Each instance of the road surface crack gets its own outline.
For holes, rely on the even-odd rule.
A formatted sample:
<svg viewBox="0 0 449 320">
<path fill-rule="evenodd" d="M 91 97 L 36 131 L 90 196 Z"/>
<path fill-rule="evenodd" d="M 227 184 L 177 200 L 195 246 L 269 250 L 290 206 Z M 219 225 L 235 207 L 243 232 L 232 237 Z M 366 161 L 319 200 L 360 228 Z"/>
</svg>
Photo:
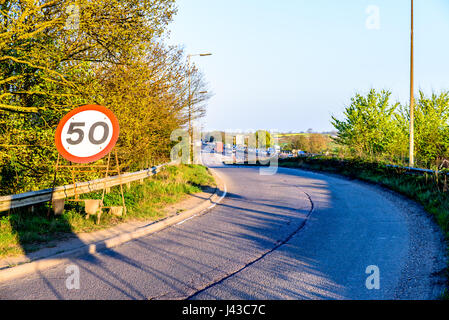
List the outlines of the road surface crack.
<svg viewBox="0 0 449 320">
<path fill-rule="evenodd" d="M 249 262 L 242 267 L 235 271 L 226 275 L 219 280 L 211 283 L 205 287 L 188 296 L 185 300 L 188 300 L 193 298 L 199 294 L 217 285 L 234 276 L 259 261 L 263 259 L 268 255 L 275 251 L 285 244 L 289 242 L 297 233 L 303 229 L 309 219 L 310 215 L 313 213 L 315 206 L 313 201 L 310 195 L 304 191 L 302 191 L 307 197 L 310 203 L 311 207 L 306 217 L 303 222 L 299 225 L 297 229 L 292 232 L 288 237 L 283 240 L 278 242 L 274 247 L 267 251 L 257 258 Z"/>
</svg>

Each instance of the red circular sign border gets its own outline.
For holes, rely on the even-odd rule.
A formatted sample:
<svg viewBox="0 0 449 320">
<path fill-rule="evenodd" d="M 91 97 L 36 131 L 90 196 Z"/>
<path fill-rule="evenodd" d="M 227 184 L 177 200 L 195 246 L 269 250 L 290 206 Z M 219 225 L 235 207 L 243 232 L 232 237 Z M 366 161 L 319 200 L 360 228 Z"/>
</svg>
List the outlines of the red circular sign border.
<svg viewBox="0 0 449 320">
<path fill-rule="evenodd" d="M 107 108 L 103 106 L 97 105 L 84 105 L 73 110 L 64 116 L 58 125 L 55 136 L 55 141 L 56 147 L 58 151 L 65 159 L 75 163 L 87 163 L 96 161 L 100 159 L 110 152 L 113 148 L 118 140 L 119 132 L 119 125 L 118 120 L 112 111 Z M 103 150 L 96 154 L 92 156 L 88 157 L 78 157 L 71 154 L 66 151 L 62 144 L 61 137 L 62 130 L 64 126 L 70 119 L 70 118 L 79 113 L 88 110 L 98 111 L 105 114 L 111 122 L 113 127 L 113 135 L 110 142 Z"/>
</svg>

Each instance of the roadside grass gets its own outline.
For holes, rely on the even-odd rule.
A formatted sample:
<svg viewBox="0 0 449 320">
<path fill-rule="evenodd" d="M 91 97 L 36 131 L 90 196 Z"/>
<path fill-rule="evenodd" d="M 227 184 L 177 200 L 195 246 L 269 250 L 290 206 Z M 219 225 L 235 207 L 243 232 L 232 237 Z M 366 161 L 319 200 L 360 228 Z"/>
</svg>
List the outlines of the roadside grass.
<svg viewBox="0 0 449 320">
<path fill-rule="evenodd" d="M 167 167 L 153 177 L 145 179 L 143 184 L 137 183 L 132 183 L 130 189 L 123 185 L 127 214 L 119 218 L 103 212 L 100 223 L 96 225 L 96 217 L 92 216 L 86 220 L 83 202 L 66 202 L 64 213 L 60 216 L 55 216 L 47 220 L 48 204 L 44 204 L 35 207 L 33 213 L 29 208 L 14 210 L 0 215 L 0 258 L 24 254 L 34 251 L 45 245 L 50 245 L 55 240 L 61 240 L 68 237 L 74 233 L 90 232 L 111 227 L 124 222 L 143 220 L 157 220 L 163 218 L 165 214 L 163 208 L 181 200 L 188 194 L 201 192 L 203 188 L 215 185 L 214 179 L 209 173 L 207 167 L 196 165 L 182 165 Z M 110 193 L 106 194 L 104 201 L 105 206 L 121 206 L 122 202 L 120 187 L 111 188 Z M 101 199 L 102 192 L 93 192 L 93 193 L 81 195 L 80 199 Z"/>
<path fill-rule="evenodd" d="M 358 159 L 347 159 L 343 160 L 334 158 L 322 157 L 315 157 L 311 158 L 303 157 L 290 159 L 280 159 L 279 165 L 283 167 L 297 168 L 339 174 L 354 179 L 358 179 L 383 186 L 395 191 L 421 204 L 425 209 L 431 215 L 442 230 L 446 239 L 449 240 L 449 194 L 448 181 L 449 177 L 441 172 L 438 174 L 416 174 L 408 172 L 404 169 L 399 168 L 389 167 L 384 164 L 375 162 L 370 162 Z M 446 288 L 440 297 L 443 299 L 449 299 L 449 283 L 446 283 Z M 449 265 L 445 271 L 446 279 L 449 279 Z"/>
</svg>

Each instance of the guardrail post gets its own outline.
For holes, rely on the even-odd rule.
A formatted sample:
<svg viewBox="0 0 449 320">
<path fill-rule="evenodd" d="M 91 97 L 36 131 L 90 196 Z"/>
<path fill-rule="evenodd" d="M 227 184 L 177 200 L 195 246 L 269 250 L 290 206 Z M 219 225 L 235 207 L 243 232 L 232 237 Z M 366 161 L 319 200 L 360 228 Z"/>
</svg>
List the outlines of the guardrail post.
<svg viewBox="0 0 449 320">
<path fill-rule="evenodd" d="M 53 181 L 52 186 L 50 197 L 50 202 L 53 202 L 53 198 L 55 189 L 55 185 L 56 181 L 57 173 L 59 166 L 60 156 L 58 152 L 58 155 L 55 167 L 54 177 Z M 49 205 L 47 213 L 47 218 L 51 218 L 50 217 L 51 210 Z"/>
<path fill-rule="evenodd" d="M 55 215 L 62 215 L 64 211 L 65 199 L 52 199 L 52 203 L 53 211 Z"/>
</svg>

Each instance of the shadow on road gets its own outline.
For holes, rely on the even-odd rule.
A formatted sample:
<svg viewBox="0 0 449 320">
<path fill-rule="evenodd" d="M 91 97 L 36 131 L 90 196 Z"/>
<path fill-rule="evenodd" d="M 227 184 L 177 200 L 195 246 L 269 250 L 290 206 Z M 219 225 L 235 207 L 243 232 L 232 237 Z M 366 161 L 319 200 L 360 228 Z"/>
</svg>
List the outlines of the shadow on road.
<svg viewBox="0 0 449 320">
<path fill-rule="evenodd" d="M 184 299 L 189 297 L 193 299 L 340 299 L 345 297 L 344 289 L 334 275 L 326 271 L 321 261 L 317 261 L 312 254 L 305 254 L 303 248 L 304 244 L 294 236 L 304 223 L 310 213 L 311 208 L 310 199 L 299 189 L 296 178 L 283 174 L 264 181 L 269 187 L 257 184 L 252 188 L 242 185 L 233 189 L 222 202 L 215 207 L 212 212 L 152 235 L 134 240 L 116 248 L 103 251 L 99 254 L 82 256 L 70 262 L 80 267 L 82 278 L 82 290 L 68 292 L 64 285 L 64 267 L 39 274 L 41 278 L 12 286 L 7 292 L 11 293 L 36 287 L 40 291 L 35 293 L 35 297 L 55 299 Z M 315 199 L 327 204 L 320 214 L 329 214 L 333 209 L 332 196 L 325 183 L 319 179 L 309 181 L 300 187 L 315 191 Z M 254 179 L 257 168 L 245 172 L 248 179 Z M 236 174 L 237 167 L 227 168 Z M 299 291 L 297 283 L 302 284 Z"/>
</svg>

